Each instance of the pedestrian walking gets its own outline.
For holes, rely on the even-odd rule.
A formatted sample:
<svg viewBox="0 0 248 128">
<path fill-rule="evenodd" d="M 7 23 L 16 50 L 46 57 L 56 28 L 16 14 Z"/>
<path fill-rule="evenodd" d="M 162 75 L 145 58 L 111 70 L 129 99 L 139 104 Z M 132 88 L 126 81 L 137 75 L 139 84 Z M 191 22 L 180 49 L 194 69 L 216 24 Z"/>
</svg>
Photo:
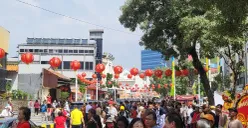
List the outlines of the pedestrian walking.
<svg viewBox="0 0 248 128">
<path fill-rule="evenodd" d="M 35 111 L 36 115 L 38 115 L 40 107 L 40 105 L 37 99 L 34 104 Z"/>
<path fill-rule="evenodd" d="M 74 108 L 71 113 L 71 128 L 81 128 L 82 125 L 84 125 L 84 120 L 82 112 L 80 111 L 77 105 L 74 105 Z"/>
</svg>

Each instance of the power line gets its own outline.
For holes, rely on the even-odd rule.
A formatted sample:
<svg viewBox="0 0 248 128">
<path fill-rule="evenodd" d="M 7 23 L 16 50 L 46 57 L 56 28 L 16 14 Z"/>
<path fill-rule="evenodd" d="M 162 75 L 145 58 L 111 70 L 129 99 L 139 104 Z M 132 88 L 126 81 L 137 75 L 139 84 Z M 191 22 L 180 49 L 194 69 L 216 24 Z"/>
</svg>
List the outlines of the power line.
<svg viewBox="0 0 248 128">
<path fill-rule="evenodd" d="M 102 25 L 96 24 L 86 21 L 72 17 L 61 13 L 55 12 L 50 10 L 36 5 L 30 4 L 30 3 L 19 0 L 14 0 L 23 4 L 24 4 L 40 9 L 47 12 L 52 13 L 56 15 L 57 15 L 71 19 L 76 20 L 76 21 L 88 24 L 99 27 L 106 29 L 109 29 L 110 30 L 119 32 L 128 34 L 138 36 L 143 36 L 141 35 L 132 33 L 123 31 L 121 30 L 116 29 L 108 27 Z"/>
</svg>

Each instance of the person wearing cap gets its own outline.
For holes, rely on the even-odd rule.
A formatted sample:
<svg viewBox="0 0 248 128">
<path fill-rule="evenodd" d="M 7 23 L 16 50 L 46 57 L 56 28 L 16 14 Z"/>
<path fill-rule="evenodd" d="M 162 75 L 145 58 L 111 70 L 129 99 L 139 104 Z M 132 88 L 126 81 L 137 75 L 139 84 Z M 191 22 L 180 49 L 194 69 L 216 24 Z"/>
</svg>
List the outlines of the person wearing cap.
<svg viewBox="0 0 248 128">
<path fill-rule="evenodd" d="M 229 115 L 230 119 L 227 125 L 227 128 L 243 128 L 243 126 L 241 122 L 237 119 L 238 110 L 235 108 L 231 108 L 227 110 L 229 110 Z"/>
<path fill-rule="evenodd" d="M 118 114 L 119 117 L 123 116 L 127 118 L 128 116 L 127 112 L 126 111 L 124 106 L 120 106 L 120 110 Z"/>
<path fill-rule="evenodd" d="M 114 102 L 109 102 L 108 116 L 109 114 L 114 120 L 116 118 L 118 114 L 117 110 L 114 106 Z"/>
</svg>

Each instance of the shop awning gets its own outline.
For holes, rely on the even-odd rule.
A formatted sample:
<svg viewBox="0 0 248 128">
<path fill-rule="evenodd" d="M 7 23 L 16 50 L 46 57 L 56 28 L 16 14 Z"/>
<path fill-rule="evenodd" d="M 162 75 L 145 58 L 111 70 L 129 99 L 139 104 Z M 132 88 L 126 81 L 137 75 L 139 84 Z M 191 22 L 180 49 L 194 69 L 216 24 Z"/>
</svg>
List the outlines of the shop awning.
<svg viewBox="0 0 248 128">
<path fill-rule="evenodd" d="M 67 77 L 62 74 L 60 74 L 60 73 L 50 69 L 47 69 L 43 68 L 43 86 L 45 87 L 54 88 L 58 87 L 59 84 L 57 83 L 61 83 L 61 82 L 65 84 L 70 83 L 71 79 Z"/>
<path fill-rule="evenodd" d="M 6 70 L 9 71 L 19 72 L 18 71 L 18 65 L 16 64 L 7 64 L 6 66 Z"/>
</svg>

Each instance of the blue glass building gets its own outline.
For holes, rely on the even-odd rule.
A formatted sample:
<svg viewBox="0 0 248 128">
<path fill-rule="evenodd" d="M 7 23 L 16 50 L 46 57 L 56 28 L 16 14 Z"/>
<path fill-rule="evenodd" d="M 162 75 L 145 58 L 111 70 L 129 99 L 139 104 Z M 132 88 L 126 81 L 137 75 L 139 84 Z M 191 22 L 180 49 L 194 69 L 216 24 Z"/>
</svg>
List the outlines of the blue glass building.
<svg viewBox="0 0 248 128">
<path fill-rule="evenodd" d="M 151 69 L 155 69 L 159 67 L 170 67 L 171 63 L 170 65 L 169 61 L 165 61 L 162 56 L 162 54 L 156 51 L 146 50 L 142 50 L 141 53 L 141 70 Z"/>
</svg>

